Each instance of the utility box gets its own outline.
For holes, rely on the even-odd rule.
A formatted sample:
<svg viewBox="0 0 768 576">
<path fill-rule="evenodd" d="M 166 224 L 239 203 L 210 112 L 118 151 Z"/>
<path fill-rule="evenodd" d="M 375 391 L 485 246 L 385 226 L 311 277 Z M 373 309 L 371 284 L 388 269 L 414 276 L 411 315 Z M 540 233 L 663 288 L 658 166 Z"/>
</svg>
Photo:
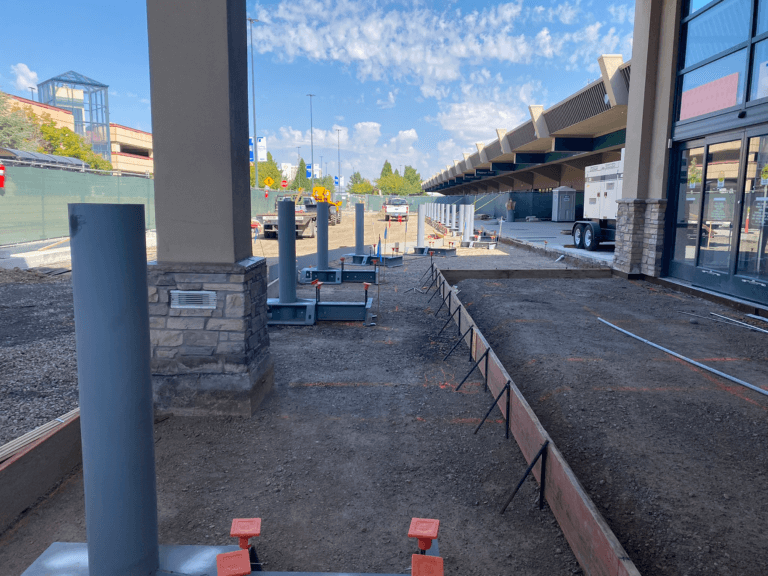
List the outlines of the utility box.
<svg viewBox="0 0 768 576">
<path fill-rule="evenodd" d="M 553 190 L 552 203 L 552 222 L 571 222 L 576 220 L 576 190 L 566 186 L 561 186 Z"/>
<path fill-rule="evenodd" d="M 617 200 L 621 197 L 623 181 L 623 169 L 624 165 L 622 148 L 622 159 L 616 162 L 602 164 L 586 167 L 585 175 L 584 219 L 615 220 L 617 216 Z"/>
</svg>

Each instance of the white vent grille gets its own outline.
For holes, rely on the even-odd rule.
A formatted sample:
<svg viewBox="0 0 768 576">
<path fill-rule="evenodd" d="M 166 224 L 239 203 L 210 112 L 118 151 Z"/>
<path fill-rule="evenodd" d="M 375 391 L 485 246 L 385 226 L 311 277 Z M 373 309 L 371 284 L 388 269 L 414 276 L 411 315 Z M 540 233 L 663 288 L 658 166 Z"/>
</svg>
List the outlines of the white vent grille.
<svg viewBox="0 0 768 576">
<path fill-rule="evenodd" d="M 183 309 L 215 309 L 217 302 L 216 291 L 192 291 L 170 290 L 171 300 L 170 308 Z"/>
</svg>

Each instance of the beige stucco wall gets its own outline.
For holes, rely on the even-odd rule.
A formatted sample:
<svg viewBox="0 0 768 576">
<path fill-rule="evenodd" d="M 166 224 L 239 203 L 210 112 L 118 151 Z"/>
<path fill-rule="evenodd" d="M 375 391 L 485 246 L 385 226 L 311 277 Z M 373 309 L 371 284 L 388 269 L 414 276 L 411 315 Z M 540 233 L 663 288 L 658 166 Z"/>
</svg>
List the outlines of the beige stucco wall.
<svg viewBox="0 0 768 576">
<path fill-rule="evenodd" d="M 112 123 L 110 123 L 110 139 L 113 144 L 125 145 L 146 150 L 151 153 L 153 146 L 153 141 L 151 133 L 135 129 Z M 119 152 L 120 149 L 115 150 L 113 147 L 113 151 Z"/>
<path fill-rule="evenodd" d="M 10 106 L 12 110 L 23 110 L 34 114 L 42 120 L 47 115 L 54 123 L 56 127 L 60 128 L 64 127 L 74 131 L 74 118 L 71 112 L 65 110 L 42 104 L 9 94 L 11 101 Z"/>
<path fill-rule="evenodd" d="M 112 165 L 114 170 L 126 172 L 133 172 L 143 174 L 147 172 L 154 173 L 154 161 L 150 158 L 115 152 L 113 147 L 113 150 L 111 158 Z"/>
</svg>

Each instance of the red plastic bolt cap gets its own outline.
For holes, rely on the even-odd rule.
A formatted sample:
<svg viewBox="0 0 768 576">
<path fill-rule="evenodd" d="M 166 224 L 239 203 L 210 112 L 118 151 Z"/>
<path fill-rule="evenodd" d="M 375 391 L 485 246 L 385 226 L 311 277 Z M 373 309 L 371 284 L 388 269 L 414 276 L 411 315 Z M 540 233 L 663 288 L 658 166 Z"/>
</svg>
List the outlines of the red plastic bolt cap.
<svg viewBox="0 0 768 576">
<path fill-rule="evenodd" d="M 261 518 L 241 519 L 235 518 L 232 523 L 230 534 L 231 537 L 236 537 L 240 540 L 239 544 L 241 549 L 247 550 L 249 546 L 248 540 L 252 537 L 256 537 L 260 536 L 261 526 Z"/>
<path fill-rule="evenodd" d="M 216 558 L 217 576 L 246 576 L 251 574 L 251 567 L 249 554 L 247 550 L 239 550 L 233 552 L 218 554 Z"/>
<path fill-rule="evenodd" d="M 410 525 L 408 533 L 408 537 L 417 538 L 419 549 L 424 551 L 428 550 L 431 546 L 433 539 L 437 539 L 439 530 L 440 521 L 436 519 L 429 519 L 413 518 Z"/>
<path fill-rule="evenodd" d="M 364 282 L 364 289 L 367 290 L 368 290 L 372 283 Z"/>
<path fill-rule="evenodd" d="M 444 576 L 444 569 L 443 560 L 441 557 L 416 554 L 412 556 L 412 563 L 411 576 Z"/>
</svg>

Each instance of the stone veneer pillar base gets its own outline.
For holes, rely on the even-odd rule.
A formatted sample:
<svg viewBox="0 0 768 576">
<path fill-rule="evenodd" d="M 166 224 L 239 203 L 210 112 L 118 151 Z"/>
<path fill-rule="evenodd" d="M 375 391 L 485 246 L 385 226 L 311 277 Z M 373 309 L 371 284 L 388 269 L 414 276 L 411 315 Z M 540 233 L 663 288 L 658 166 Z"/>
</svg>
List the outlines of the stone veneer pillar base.
<svg viewBox="0 0 768 576">
<path fill-rule="evenodd" d="M 269 351 L 266 304 L 267 293 L 267 271 L 265 259 L 253 257 L 230 265 L 219 264 L 171 263 L 150 264 L 148 268 L 148 287 L 151 347 L 151 362 L 155 407 L 179 415 L 230 415 L 251 416 L 273 385 L 273 361 Z M 170 308 L 170 290 L 207 290 L 216 292 L 216 309 Z"/>
<path fill-rule="evenodd" d="M 618 203 L 617 226 L 613 268 L 627 274 L 641 274 L 653 277 L 659 277 L 661 273 L 664 237 L 665 215 L 667 200 L 663 199 L 619 199 Z"/>
</svg>

